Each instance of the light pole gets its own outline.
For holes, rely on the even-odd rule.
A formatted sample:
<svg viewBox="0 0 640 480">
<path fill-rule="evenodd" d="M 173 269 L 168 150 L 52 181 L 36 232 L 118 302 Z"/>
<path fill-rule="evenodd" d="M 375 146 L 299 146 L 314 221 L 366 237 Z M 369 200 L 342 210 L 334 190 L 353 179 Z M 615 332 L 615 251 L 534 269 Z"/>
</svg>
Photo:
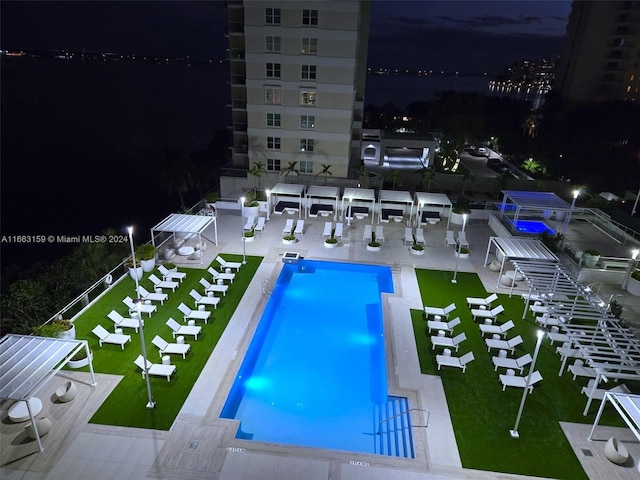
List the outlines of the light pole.
<svg viewBox="0 0 640 480">
<path fill-rule="evenodd" d="M 457 282 L 457 278 L 458 264 L 461 246 L 457 243 L 456 244 L 454 250 L 456 257 L 456 259 L 454 273 L 453 280 L 452 278 L 451 283 L 456 284 Z M 464 228 L 466 223 L 467 215 L 465 212 L 463 215 L 463 223 L 462 232 L 464 232 Z"/>
<path fill-rule="evenodd" d="M 626 274 L 623 282 L 621 286 L 622 289 L 626 289 L 628 285 L 629 280 L 634 269 L 636 264 L 638 253 L 639 255 L 640 251 L 636 249 L 635 248 L 632 252 L 631 261 L 630 261 L 628 270 Z"/>
<path fill-rule="evenodd" d="M 152 410 L 155 406 L 155 402 L 153 398 L 150 382 L 147 355 L 144 334 L 143 323 L 140 305 L 143 301 L 139 296 L 139 281 L 137 275 L 134 275 L 136 290 L 136 298 L 134 301 L 137 311 L 139 332 L 141 343 L 141 351 L 144 362 L 144 370 L 148 396 L 148 402 L 145 407 Z M 133 226 L 127 227 L 129 236 L 132 259 L 135 268 L 136 263 L 134 245 L 132 231 L 133 233 Z"/>
<path fill-rule="evenodd" d="M 266 220 L 269 221 L 270 217 L 270 193 L 271 193 L 269 189 L 266 189 L 265 194 L 266 192 L 267 202 L 267 211 Z"/>
<path fill-rule="evenodd" d="M 351 205 L 352 199 L 350 196 L 349 201 L 349 203 L 347 213 L 347 226 L 350 226 L 350 224 L 352 213 L 352 209 Z M 373 213 L 372 214 L 373 216 Z"/>
<path fill-rule="evenodd" d="M 566 232 L 569 223 L 574 211 L 576 201 L 580 193 L 580 189 L 577 189 L 573 191 L 573 197 L 571 205 L 571 209 L 569 214 L 565 219 L 565 221 L 563 225 L 562 234 L 564 236 Z"/>
<path fill-rule="evenodd" d="M 537 341 L 532 361 L 526 381 L 524 390 L 519 409 L 517 414 L 516 421 L 514 427 L 510 432 L 511 438 L 519 438 L 518 428 L 520 420 L 522 415 L 528 392 L 530 385 L 532 375 L 535 370 L 535 366 L 541 345 L 543 339 L 545 334 L 545 330 L 537 330 Z"/>
<path fill-rule="evenodd" d="M 240 225 L 241 229 L 241 236 L 243 248 L 243 259 L 242 263 L 246 265 L 246 238 L 244 234 L 244 207 L 245 197 L 241 197 L 240 199 L 241 211 L 241 221 Z"/>
<path fill-rule="evenodd" d="M 464 212 L 463 217 L 462 232 L 465 232 L 466 223 L 468 215 L 469 214 L 465 213 Z"/>
</svg>

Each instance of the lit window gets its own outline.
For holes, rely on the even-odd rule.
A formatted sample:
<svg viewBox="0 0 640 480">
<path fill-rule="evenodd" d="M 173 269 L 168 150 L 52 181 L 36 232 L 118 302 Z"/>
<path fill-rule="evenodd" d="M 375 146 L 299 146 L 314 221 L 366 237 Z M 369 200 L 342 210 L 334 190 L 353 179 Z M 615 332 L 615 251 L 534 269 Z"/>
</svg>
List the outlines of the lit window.
<svg viewBox="0 0 640 480">
<path fill-rule="evenodd" d="M 280 105 L 281 103 L 281 87 L 265 87 L 265 104 Z"/>
<path fill-rule="evenodd" d="M 311 106 L 315 106 L 316 102 L 316 91 L 314 90 L 302 90 L 300 93 L 300 103 L 303 105 Z"/>
<path fill-rule="evenodd" d="M 301 46 L 302 53 L 307 54 L 317 54 L 317 38 L 302 38 L 302 48 Z"/>
<path fill-rule="evenodd" d="M 316 78 L 316 72 L 317 68 L 316 65 L 302 65 L 301 68 L 301 78 L 307 80 L 315 80 Z"/>
<path fill-rule="evenodd" d="M 277 36 L 266 36 L 266 44 L 265 48 L 266 52 L 276 53 L 280 53 L 281 51 L 281 37 Z"/>
<path fill-rule="evenodd" d="M 280 78 L 281 70 L 281 64 L 279 63 L 266 63 L 266 77 L 271 78 Z"/>
<path fill-rule="evenodd" d="M 626 92 L 629 93 L 632 91 L 632 88 L 629 84 L 626 89 Z"/>
<path fill-rule="evenodd" d="M 267 119 L 266 117 L 267 122 L 267 126 L 271 127 L 275 127 L 279 128 L 281 125 L 281 114 L 273 113 L 267 113 Z"/>
<path fill-rule="evenodd" d="M 311 160 L 301 160 L 299 166 L 299 172 L 302 174 L 312 174 L 313 172 L 313 161 Z"/>
<path fill-rule="evenodd" d="M 300 120 L 300 128 L 303 129 L 314 129 L 315 127 L 315 116 L 309 115 L 301 115 Z"/>
<path fill-rule="evenodd" d="M 318 10 L 304 9 L 303 8 L 302 24 L 305 26 L 317 26 L 318 24 Z"/>
<path fill-rule="evenodd" d="M 267 170 L 270 171 L 280 171 L 281 167 L 281 162 L 279 159 L 267 158 Z"/>
<path fill-rule="evenodd" d="M 301 139 L 300 142 L 300 151 L 305 152 L 313 152 L 314 150 L 314 140 L 312 139 Z"/>
<path fill-rule="evenodd" d="M 281 139 L 280 137 L 267 137 L 267 148 L 269 149 L 278 150 L 280 149 Z"/>
<path fill-rule="evenodd" d="M 266 15 L 265 19 L 265 23 L 271 25 L 279 25 L 281 22 L 281 8 L 266 8 L 265 11 Z"/>
</svg>

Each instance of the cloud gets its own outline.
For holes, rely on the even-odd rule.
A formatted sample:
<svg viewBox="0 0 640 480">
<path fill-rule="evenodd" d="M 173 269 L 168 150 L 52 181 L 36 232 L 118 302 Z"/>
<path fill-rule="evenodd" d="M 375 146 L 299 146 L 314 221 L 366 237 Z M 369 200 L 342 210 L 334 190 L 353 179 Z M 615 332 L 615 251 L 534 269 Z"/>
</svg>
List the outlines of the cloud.
<svg viewBox="0 0 640 480">
<path fill-rule="evenodd" d="M 444 21 L 452 24 L 458 27 L 463 28 L 479 29 L 500 27 L 505 26 L 518 26 L 535 24 L 539 25 L 543 23 L 542 17 L 536 16 L 522 16 L 518 18 L 499 16 L 486 15 L 482 16 L 470 17 L 466 19 L 444 16 L 439 16 L 438 18 Z"/>
</svg>

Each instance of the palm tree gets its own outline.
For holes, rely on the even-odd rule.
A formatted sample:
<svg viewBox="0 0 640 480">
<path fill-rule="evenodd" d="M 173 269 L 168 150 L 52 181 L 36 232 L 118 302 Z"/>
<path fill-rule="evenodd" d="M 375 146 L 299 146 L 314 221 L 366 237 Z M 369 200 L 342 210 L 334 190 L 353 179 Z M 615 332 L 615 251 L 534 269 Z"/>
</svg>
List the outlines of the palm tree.
<svg viewBox="0 0 640 480">
<path fill-rule="evenodd" d="M 262 174 L 266 173 L 266 167 L 264 162 L 260 161 L 255 161 L 249 172 L 254 178 L 254 186 L 253 193 L 255 198 L 257 196 L 257 192 L 261 186 L 261 178 Z"/>
<path fill-rule="evenodd" d="M 332 166 L 329 164 L 321 164 L 321 166 L 322 170 L 315 175 L 318 176 L 322 176 L 324 177 L 323 181 L 323 185 L 326 185 L 327 177 L 328 176 L 332 176 L 332 172 L 330 170 Z"/>
<path fill-rule="evenodd" d="M 436 174 L 435 169 L 431 168 L 427 168 L 422 170 L 422 181 L 427 181 L 427 192 L 430 192 L 430 186 L 432 181 L 435 181 L 435 178 Z"/>
<path fill-rule="evenodd" d="M 462 190 L 461 195 L 464 196 L 466 185 L 469 182 L 474 182 L 475 180 L 475 174 L 466 169 L 464 169 L 461 174 L 462 176 Z"/>
<path fill-rule="evenodd" d="M 396 186 L 396 185 L 401 186 L 402 185 L 402 181 L 399 170 L 393 170 L 389 176 L 388 179 L 392 181 L 392 189 L 395 190 Z"/>
<path fill-rule="evenodd" d="M 287 166 L 281 171 L 281 175 L 288 177 L 292 175 L 299 175 L 299 172 L 297 168 L 297 161 L 292 161 L 294 162 L 288 162 Z"/>
<path fill-rule="evenodd" d="M 181 205 L 184 209 L 184 203 L 183 194 L 188 192 L 193 186 L 192 172 L 193 168 L 193 164 L 190 159 L 184 152 L 176 150 L 166 150 L 163 154 L 158 172 L 158 179 L 160 186 L 169 193 L 178 193 Z"/>
</svg>

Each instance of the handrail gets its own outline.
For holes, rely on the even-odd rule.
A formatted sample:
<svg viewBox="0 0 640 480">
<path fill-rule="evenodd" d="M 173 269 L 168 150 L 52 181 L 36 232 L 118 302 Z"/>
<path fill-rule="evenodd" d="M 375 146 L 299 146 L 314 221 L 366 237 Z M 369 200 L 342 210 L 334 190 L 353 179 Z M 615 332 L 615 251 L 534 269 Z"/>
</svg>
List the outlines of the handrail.
<svg viewBox="0 0 640 480">
<path fill-rule="evenodd" d="M 381 428 L 382 424 L 400 416 L 407 414 L 412 411 L 420 411 L 428 413 L 426 425 L 412 425 L 412 427 L 421 428 L 427 428 L 429 423 L 430 415 L 430 411 L 425 409 L 412 408 L 405 411 L 384 419 L 379 422 L 378 431 L 375 433 L 380 436 L 381 432 Z"/>
</svg>

